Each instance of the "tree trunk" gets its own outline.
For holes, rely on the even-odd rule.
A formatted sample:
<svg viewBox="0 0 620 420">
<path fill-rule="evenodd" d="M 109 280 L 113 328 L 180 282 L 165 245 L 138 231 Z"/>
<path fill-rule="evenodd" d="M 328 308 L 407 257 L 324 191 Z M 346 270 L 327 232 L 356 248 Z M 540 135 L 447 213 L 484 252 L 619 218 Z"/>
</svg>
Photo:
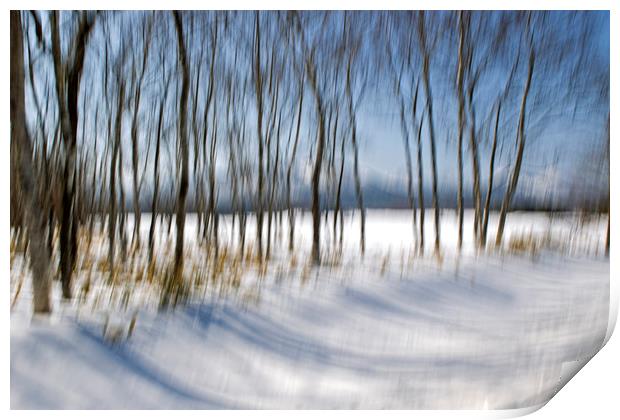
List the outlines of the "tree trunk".
<svg viewBox="0 0 620 420">
<path fill-rule="evenodd" d="M 41 211 L 42 205 L 38 199 L 38 190 L 37 181 L 34 177 L 34 165 L 32 159 L 32 144 L 26 126 L 26 121 L 24 85 L 23 40 L 20 11 L 11 10 L 10 16 L 10 94 L 11 142 L 16 146 L 19 155 L 18 168 L 21 191 L 26 204 L 26 219 L 28 232 L 30 261 L 32 273 L 33 297 L 33 309 L 35 313 L 49 313 L 51 309 L 50 304 L 51 273 L 50 273 L 48 249 L 46 245 L 45 235 L 46 213 Z"/>
<path fill-rule="evenodd" d="M 519 177 L 522 161 L 525 143 L 525 117 L 527 101 L 530 89 L 535 60 L 534 50 L 530 50 L 528 72 L 521 104 L 518 129 L 518 149 L 515 164 L 501 207 L 495 244 L 496 248 L 501 246 L 506 218 L 506 215 L 510 207 L 513 196 L 516 189 Z"/>
<path fill-rule="evenodd" d="M 610 248 L 610 211 L 608 211 L 608 219 L 606 236 L 605 253 L 606 256 L 609 256 Z"/>
<path fill-rule="evenodd" d="M 256 232 L 257 238 L 258 257 L 262 261 L 263 251 L 263 243 L 262 239 L 263 223 L 263 194 L 264 182 L 263 163 L 264 157 L 262 128 L 263 120 L 263 102 L 262 83 L 261 66 L 260 51 L 261 47 L 260 40 L 260 27 L 259 12 L 255 11 L 255 42 L 254 73 L 255 89 L 257 105 L 257 116 L 258 166 L 257 189 L 258 195 L 255 209 L 257 222 L 257 228 Z"/>
<path fill-rule="evenodd" d="M 296 155 L 300 132 L 300 124 L 302 115 L 303 103 L 303 85 L 304 81 L 303 77 L 300 83 L 299 104 L 297 119 L 295 139 L 292 152 L 287 170 L 287 179 L 286 183 L 287 193 L 287 203 L 289 223 L 289 240 L 288 247 L 289 251 L 293 251 L 294 247 L 295 223 L 295 210 L 292 205 L 291 180 L 292 170 Z"/>
<path fill-rule="evenodd" d="M 138 125 L 137 121 L 139 105 L 140 100 L 137 99 L 136 102 L 132 124 L 131 134 L 132 150 L 132 175 L 133 197 L 132 197 L 134 217 L 134 223 L 132 235 L 132 241 L 138 248 L 140 245 L 140 239 L 139 235 L 141 220 L 141 216 L 139 198 L 140 194 L 138 186 L 138 133 L 137 135 Z M 137 96 L 141 96 L 138 91 Z"/>
<path fill-rule="evenodd" d="M 151 220 L 149 232 L 149 263 L 153 264 L 154 244 L 154 236 L 156 223 L 158 198 L 159 192 L 159 160 L 162 128 L 163 124 L 164 99 L 161 100 L 159 109 L 158 126 L 156 145 L 154 167 L 153 172 L 154 182 L 154 186 L 151 210 L 152 208 Z"/>
<path fill-rule="evenodd" d="M 346 142 L 343 137 L 341 144 L 341 158 L 339 171 L 337 188 L 336 195 L 336 203 L 334 211 L 334 220 L 333 229 L 334 237 L 336 237 L 337 231 L 338 214 L 340 214 L 340 223 L 341 229 L 339 239 L 339 249 L 341 253 L 343 241 L 342 232 L 343 221 L 342 219 L 341 198 L 342 184 L 344 172 L 345 162 L 345 146 Z"/>
<path fill-rule="evenodd" d="M 360 249 L 362 256 L 365 254 L 365 208 L 363 198 L 363 192 L 361 186 L 361 182 L 359 172 L 358 146 L 357 144 L 355 123 L 354 121 L 352 131 L 352 143 L 354 155 L 354 174 L 355 188 L 357 200 L 358 208 L 360 212 Z"/>
<path fill-rule="evenodd" d="M 440 248 L 440 211 L 438 203 L 437 184 L 437 168 L 435 138 L 432 101 L 432 93 L 430 85 L 430 60 L 429 53 L 427 49 L 424 16 L 424 11 L 420 12 L 420 21 L 418 26 L 420 42 L 423 52 L 423 78 L 426 95 L 426 105 L 428 113 L 429 133 L 429 138 L 431 150 L 432 186 L 435 229 L 435 253 L 438 253 Z"/>
<path fill-rule="evenodd" d="M 119 81 L 119 95 L 117 107 L 114 136 L 114 142 L 111 159 L 110 170 L 110 195 L 109 199 L 110 203 L 108 227 L 109 231 L 109 245 L 108 259 L 111 272 L 114 270 L 115 243 L 117 215 L 116 208 L 116 183 L 117 159 L 120 147 L 122 124 L 122 116 L 124 97 L 124 84 Z"/>
<path fill-rule="evenodd" d="M 123 154 L 123 150 L 122 145 L 119 145 L 119 162 L 117 166 L 118 171 L 119 187 L 120 216 L 119 219 L 119 231 L 121 250 L 120 248 L 121 256 L 121 261 L 125 261 L 127 254 L 126 222 L 127 218 L 125 190 L 123 180 L 123 161 L 124 163 Z"/>
<path fill-rule="evenodd" d="M 322 168 L 324 147 L 325 143 L 324 122 L 324 118 L 322 102 L 320 98 L 320 94 L 316 91 L 316 86 L 314 86 L 317 115 L 319 123 L 318 130 L 318 141 L 316 149 L 315 161 L 312 176 L 312 218 L 313 230 L 312 253 L 312 260 L 315 265 L 320 265 L 320 179 Z M 313 81 L 314 76 L 310 77 Z"/>
<path fill-rule="evenodd" d="M 71 298 L 71 281 L 73 268 L 77 251 L 77 224 L 75 195 L 76 179 L 76 164 L 77 150 L 76 137 L 78 118 L 78 97 L 86 47 L 88 39 L 93 23 L 83 12 L 75 39 L 74 52 L 67 75 L 62 61 L 59 29 L 58 24 L 58 12 L 54 11 L 50 13 L 50 21 L 52 29 L 52 50 L 61 129 L 66 151 L 64 170 L 60 235 L 61 269 L 61 279 L 64 298 Z"/>
<path fill-rule="evenodd" d="M 405 104 L 404 99 L 400 91 L 400 86 L 398 86 L 398 94 L 400 102 L 400 111 L 401 129 L 403 137 L 403 142 L 405 155 L 405 159 L 407 171 L 407 191 L 409 208 L 412 210 L 413 216 L 413 227 L 414 239 L 417 239 L 417 211 L 413 189 L 413 167 L 411 153 L 409 130 L 408 131 L 405 112 Z"/>
<path fill-rule="evenodd" d="M 458 246 L 459 252 L 462 248 L 463 236 L 463 221 L 464 217 L 463 198 L 463 164 L 462 149 L 464 125 L 464 102 L 463 81 L 464 65 L 463 61 L 464 35 L 465 30 L 463 18 L 463 11 L 459 11 L 459 47 L 458 56 L 457 79 L 458 113 L 458 135 L 457 148 L 458 183 L 457 202 L 458 224 Z"/>
<path fill-rule="evenodd" d="M 181 168 L 179 188 L 176 212 L 176 241 L 175 250 L 174 281 L 178 287 L 182 280 L 184 259 L 183 254 L 184 230 L 186 211 L 185 207 L 188 188 L 188 144 L 186 122 L 186 116 L 189 81 L 189 69 L 187 60 L 181 16 L 178 11 L 174 11 L 173 14 L 177 36 L 178 46 L 178 59 L 182 74 L 182 82 L 181 93 L 179 101 L 179 143 L 181 164 Z"/>
<path fill-rule="evenodd" d="M 473 190 L 474 210 L 474 236 L 477 247 L 481 244 L 480 238 L 482 217 L 481 216 L 481 197 L 480 186 L 479 163 L 477 147 L 477 141 L 475 135 L 475 116 L 470 95 L 470 112 L 471 116 L 470 131 L 470 149 L 472 164 Z"/>
<path fill-rule="evenodd" d="M 488 224 L 490 209 L 490 204 L 492 196 L 494 173 L 494 167 L 497 143 L 499 119 L 501 110 L 501 102 L 498 102 L 495 125 L 489 168 L 489 177 L 488 188 L 485 202 L 481 238 L 481 244 L 482 248 L 486 247 Z"/>
<path fill-rule="evenodd" d="M 417 154 L 418 176 L 418 194 L 420 214 L 420 219 L 419 217 L 420 224 L 419 228 L 420 232 L 419 239 L 419 246 L 420 254 L 424 254 L 425 238 L 424 230 L 425 226 L 425 211 L 424 192 L 423 168 L 421 135 L 424 119 L 423 114 L 418 126 L 417 139 Z M 417 91 L 416 96 L 417 98 Z"/>
<path fill-rule="evenodd" d="M 351 56 L 348 61 L 346 86 L 348 101 L 352 145 L 354 154 L 354 178 L 357 201 L 358 208 L 360 212 L 360 249 L 362 256 L 365 254 L 365 210 L 359 170 L 359 163 L 355 113 L 353 102 L 353 94 L 351 84 Z"/>
</svg>

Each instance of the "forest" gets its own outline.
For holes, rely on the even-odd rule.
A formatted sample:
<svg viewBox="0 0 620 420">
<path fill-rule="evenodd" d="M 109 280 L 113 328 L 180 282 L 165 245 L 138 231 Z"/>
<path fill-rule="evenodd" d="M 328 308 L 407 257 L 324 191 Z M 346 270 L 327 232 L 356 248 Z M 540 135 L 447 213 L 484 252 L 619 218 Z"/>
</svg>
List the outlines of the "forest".
<svg viewBox="0 0 620 420">
<path fill-rule="evenodd" d="M 608 281 L 610 234 L 609 199 L 609 13 L 585 11 L 10 11 L 10 163 L 11 317 L 75 316 L 78 321 L 88 306 L 105 343 L 127 341 L 140 330 L 142 311 L 149 306 L 144 323 L 158 325 L 154 315 L 178 308 L 200 314 L 207 302 L 272 302 L 274 308 L 299 298 L 271 290 L 276 284 L 327 283 L 318 289 L 333 290 L 332 277 L 362 284 L 378 277 L 443 279 L 435 292 L 466 301 L 463 311 L 479 299 L 479 289 L 462 289 L 446 279 L 483 269 L 488 280 L 496 261 L 508 261 L 507 278 L 516 277 L 487 304 L 506 293 L 530 293 L 515 284 L 545 266 L 562 267 L 562 258 L 585 258 L 572 269 L 595 270 L 594 286 L 569 283 L 566 295 L 589 287 L 592 294 Z M 428 395 L 428 399 L 380 400 L 377 407 L 459 407 L 480 404 L 478 393 L 465 400 Z M 514 401 L 502 397 L 490 402 L 499 408 L 539 403 L 538 395 Z M 248 406 L 284 407 L 293 402 L 257 396 Z M 339 403 L 301 398 L 301 407 L 340 407 Z M 381 323 L 373 336 L 361 335 L 356 347 L 380 343 Z M 402 292 L 409 305 L 426 305 L 412 290 Z M 396 293 L 397 280 L 367 294 Z M 378 320 L 393 310 L 373 300 Z M 540 309 L 550 305 L 548 289 L 540 289 Z M 16 356 L 23 336 L 12 336 L 11 355 Z M 598 294 L 580 308 L 589 314 L 591 301 L 606 307 Z M 331 299 L 303 297 L 321 308 Z M 27 394 L 15 405 L 36 406 Z M 480 326 L 490 322 L 480 311 L 476 316 Z M 148 408 L 155 399 L 135 403 Z M 11 362 L 12 379 L 20 374 Z M 112 399 L 112 408 L 126 405 Z M 542 281 L 531 288 L 551 286 Z"/>
</svg>

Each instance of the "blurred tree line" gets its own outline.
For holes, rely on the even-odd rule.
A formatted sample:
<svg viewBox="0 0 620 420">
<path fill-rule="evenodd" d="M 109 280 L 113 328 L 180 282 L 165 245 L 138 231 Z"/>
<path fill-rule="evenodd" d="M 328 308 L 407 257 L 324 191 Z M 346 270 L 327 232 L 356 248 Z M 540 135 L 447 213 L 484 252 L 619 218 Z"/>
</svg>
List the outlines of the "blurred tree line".
<svg viewBox="0 0 620 420">
<path fill-rule="evenodd" d="M 601 162 L 609 162 L 609 63 L 600 57 L 595 28 L 609 17 L 592 12 L 513 11 L 397 12 L 306 11 L 240 12 L 156 12 L 12 11 L 10 17 L 11 43 L 11 235 L 26 237 L 33 275 L 35 312 L 48 312 L 54 248 L 58 250 L 63 297 L 71 299 L 73 270 L 80 252 L 78 236 L 106 235 L 109 265 L 122 264 L 129 248 L 145 247 L 152 260 L 158 219 L 169 228 L 175 223 L 174 271 L 168 289 L 173 291 L 183 274 L 186 213 L 189 199 L 198 218 L 198 237 L 219 252 L 220 192 L 229 196 L 233 227 L 244 254 L 248 216 L 255 213 L 257 228 L 255 242 L 259 260 L 270 259 L 278 232 L 286 229 L 288 250 L 295 248 L 296 186 L 300 172 L 311 189 L 312 261 L 322 264 L 321 218 L 331 225 L 335 247 L 342 246 L 344 219 L 342 200 L 343 183 L 353 182 L 360 222 L 361 254 L 365 252 L 365 210 L 360 153 L 362 105 L 378 97 L 389 98 L 385 105 L 396 115 L 401 132 L 408 202 L 411 211 L 415 245 L 424 252 L 425 207 L 433 206 L 434 250 L 439 253 L 441 241 L 438 189 L 446 170 L 437 156 L 440 143 L 454 151 L 457 180 L 458 244 L 462 245 L 465 195 L 471 195 L 476 245 L 486 248 L 492 199 L 501 201 L 494 245 L 501 246 L 505 224 L 531 144 L 545 142 L 545 129 L 580 118 L 590 120 L 592 149 Z M 587 206 L 608 212 L 609 163 L 579 175 L 596 181 L 604 198 Z M 140 238 L 141 214 L 145 208 L 152 214 L 146 244 Z M 424 197 L 425 176 L 430 162 L 431 197 Z M 498 161 L 502 160 L 506 174 L 498 190 Z M 133 230 L 128 232 L 127 213 L 134 213 Z M 579 163 L 579 156 L 562 157 Z"/>
</svg>

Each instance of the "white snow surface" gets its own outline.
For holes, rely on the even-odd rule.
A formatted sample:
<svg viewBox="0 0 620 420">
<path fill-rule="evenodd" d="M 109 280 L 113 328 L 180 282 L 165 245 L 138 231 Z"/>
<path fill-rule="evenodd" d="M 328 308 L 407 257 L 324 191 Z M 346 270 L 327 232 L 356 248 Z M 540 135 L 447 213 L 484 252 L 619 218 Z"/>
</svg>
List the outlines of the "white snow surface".
<svg viewBox="0 0 620 420">
<path fill-rule="evenodd" d="M 213 286 L 193 295 L 188 303 L 169 311 L 158 311 L 147 286 L 136 286 L 128 306 L 88 303 L 62 302 L 55 282 L 52 316 L 32 318 L 30 285 L 27 279 L 11 315 L 10 389 L 11 409 L 134 409 L 310 408 L 315 409 L 508 409 L 544 405 L 604 344 L 610 314 L 609 260 L 601 255 L 607 220 L 595 220 L 581 226 L 572 215 L 552 220 L 544 214 L 509 214 L 506 237 L 525 232 L 547 235 L 568 246 L 562 252 L 542 251 L 535 256 L 475 252 L 471 243 L 471 221 L 465 227 L 465 248 L 457 258 L 455 214 L 446 214 L 442 220 L 442 261 L 431 256 L 410 258 L 412 235 L 411 214 L 403 211 L 370 211 L 367 222 L 367 251 L 363 260 L 358 253 L 357 219 L 346 219 L 344 256 L 340 266 L 307 270 L 286 268 L 289 260 L 285 244 L 274 250 L 274 261 L 264 278 L 252 272 L 243 277 L 238 291 L 222 294 Z M 310 245 L 310 221 L 307 214 L 299 228 L 297 257 L 301 268 Z M 115 342 L 104 337 L 103 324 L 124 332 L 133 313 L 138 315 L 132 337 Z M 200 248 L 195 245 L 195 218 L 189 220 L 186 237 L 191 258 L 200 257 Z M 17 255 L 11 267 L 11 287 L 13 295 L 25 260 Z M 158 226 L 158 255 L 168 251 L 163 227 Z M 426 214 L 428 250 L 434 241 L 431 211 Z M 231 240 L 230 217 L 223 218 L 222 243 Z M 110 293 L 103 281 L 94 284 L 91 297 Z M 148 216 L 141 221 L 144 239 L 148 231 Z M 95 252 L 107 253 L 107 246 L 94 244 Z M 493 217 L 488 232 L 496 233 Z"/>
</svg>

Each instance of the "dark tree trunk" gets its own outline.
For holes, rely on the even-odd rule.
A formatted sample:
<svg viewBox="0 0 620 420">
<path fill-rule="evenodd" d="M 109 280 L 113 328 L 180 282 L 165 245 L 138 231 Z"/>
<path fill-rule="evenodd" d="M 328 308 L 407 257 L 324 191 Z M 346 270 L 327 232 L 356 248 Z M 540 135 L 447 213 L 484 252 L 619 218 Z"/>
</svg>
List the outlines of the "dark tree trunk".
<svg viewBox="0 0 620 420">
<path fill-rule="evenodd" d="M 161 139 L 161 135 L 163 124 L 163 117 L 164 101 L 162 100 L 159 108 L 158 127 L 156 143 L 154 167 L 153 171 L 154 177 L 154 187 L 151 207 L 152 211 L 149 233 L 149 263 L 153 264 L 154 244 L 154 237 L 158 207 L 159 183 L 159 163 Z"/>
<path fill-rule="evenodd" d="M 457 149 L 458 183 L 457 202 L 458 224 L 458 246 L 459 252 L 462 248 L 463 236 L 463 221 L 464 217 L 463 194 L 463 162 L 462 149 L 464 125 L 464 96 L 463 87 L 464 59 L 463 55 L 465 31 L 463 16 L 463 11 L 459 11 L 459 46 L 458 57 L 457 80 L 458 112 L 458 134 Z"/>
<path fill-rule="evenodd" d="M 76 141 L 78 117 L 78 97 L 86 47 L 93 23 L 83 12 L 75 39 L 74 54 L 66 75 L 62 60 L 58 22 L 58 11 L 50 12 L 50 21 L 52 28 L 52 49 L 61 129 L 64 142 L 67 152 L 65 158 L 60 231 L 61 273 L 62 290 L 64 298 L 71 298 L 71 281 L 73 268 L 77 251 L 77 227 L 76 202 L 75 198 L 77 145 Z"/>
<path fill-rule="evenodd" d="M 434 128 L 432 94 L 430 83 L 430 60 L 429 53 L 427 49 L 424 16 L 424 12 L 420 12 L 420 21 L 418 27 L 421 47 L 423 50 L 423 78 L 426 95 L 426 108 L 428 113 L 429 137 L 431 152 L 432 184 L 435 230 L 435 243 L 434 245 L 435 253 L 438 253 L 440 248 L 440 211 L 438 202 L 437 183 L 438 185 L 437 174 L 438 172 L 437 167 L 435 133 Z"/>
<path fill-rule="evenodd" d="M 32 159 L 32 144 L 26 126 L 26 120 L 24 86 L 23 40 L 20 11 L 11 10 L 10 15 L 10 96 L 11 142 L 16 146 L 19 157 L 18 164 L 19 182 L 22 194 L 26 204 L 25 215 L 28 231 L 30 262 L 32 273 L 33 297 L 33 309 L 35 313 L 47 313 L 51 311 L 50 302 L 51 276 L 49 264 L 49 255 L 45 239 L 46 213 L 41 211 L 42 205 L 38 199 L 38 190 L 37 181 L 34 177 L 34 165 Z"/>
<path fill-rule="evenodd" d="M 289 223 L 289 236 L 288 247 L 289 251 L 293 251 L 294 247 L 295 225 L 295 209 L 293 208 L 292 201 L 291 182 L 292 170 L 296 155 L 299 141 L 301 117 L 302 117 L 303 103 L 303 77 L 300 83 L 299 104 L 297 119 L 295 139 L 292 152 L 287 170 L 286 180 L 287 196 L 287 203 Z"/>
<path fill-rule="evenodd" d="M 176 242 L 175 249 L 174 282 L 178 285 L 182 280 L 184 259 L 183 254 L 184 232 L 186 211 L 185 207 L 188 188 L 188 145 L 186 119 L 187 104 L 189 83 L 189 66 L 187 60 L 182 21 L 182 19 L 178 11 L 174 11 L 173 14 L 177 36 L 178 46 L 178 59 L 182 74 L 182 82 L 181 93 L 179 101 L 179 144 L 181 164 L 181 169 L 178 196 L 176 210 Z"/>
<path fill-rule="evenodd" d="M 109 229 L 109 248 L 108 259 L 111 272 L 114 270 L 115 244 L 117 215 L 116 206 L 117 197 L 116 196 L 116 186 L 117 158 L 119 153 L 121 137 L 123 105 L 124 99 L 124 84 L 119 80 L 119 95 L 117 107 L 113 145 L 110 168 L 110 195 L 109 199 L 110 203 L 108 227 Z"/>
<path fill-rule="evenodd" d="M 258 163 L 257 189 L 258 195 L 255 209 L 257 222 L 257 228 L 256 233 L 257 237 L 258 257 L 262 261 L 263 253 L 263 243 L 262 239 L 264 214 L 263 213 L 263 197 L 264 179 L 263 164 L 264 158 L 262 126 L 263 122 L 263 99 L 262 86 L 261 63 L 260 52 L 261 48 L 260 37 L 260 25 L 259 12 L 255 11 L 255 40 L 254 73 L 255 89 L 257 105 Z"/>
<path fill-rule="evenodd" d="M 525 143 L 525 118 L 527 101 L 530 89 L 535 60 L 534 50 L 530 50 L 528 71 L 521 104 L 518 129 L 518 149 L 515 164 L 501 207 L 496 238 L 495 246 L 500 248 L 502 241 L 506 217 L 511 204 L 512 199 L 517 186 L 522 162 Z"/>
<path fill-rule="evenodd" d="M 494 168 L 498 134 L 498 128 L 501 109 L 501 102 L 498 102 L 495 123 L 489 169 L 489 175 L 488 188 L 485 202 L 481 236 L 481 247 L 486 247 L 488 224 L 493 187 L 494 177 Z"/>
</svg>

